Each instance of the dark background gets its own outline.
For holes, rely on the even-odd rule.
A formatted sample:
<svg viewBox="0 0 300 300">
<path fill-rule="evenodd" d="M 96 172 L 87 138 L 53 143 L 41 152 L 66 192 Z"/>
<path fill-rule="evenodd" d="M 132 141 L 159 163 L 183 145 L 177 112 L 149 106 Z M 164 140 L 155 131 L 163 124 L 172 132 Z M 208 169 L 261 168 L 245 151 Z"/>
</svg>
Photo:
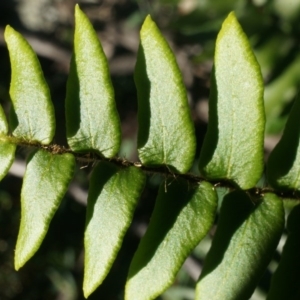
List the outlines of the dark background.
<svg viewBox="0 0 300 300">
<path fill-rule="evenodd" d="M 81 8 L 89 17 L 98 33 L 109 62 L 118 110 L 122 123 L 123 142 L 119 156 L 136 161 L 137 103 L 133 74 L 139 40 L 139 29 L 146 15 L 151 14 L 173 49 L 184 77 L 197 136 L 197 158 L 206 132 L 210 74 L 216 37 L 222 22 L 230 11 L 234 10 L 255 51 L 266 83 L 265 97 L 267 121 L 265 151 L 267 157 L 279 138 L 291 106 L 298 93 L 298 86 L 300 79 L 300 53 L 299 48 L 300 18 L 300 2 L 289 0 L 258 0 L 254 1 L 240 0 L 180 0 L 150 1 L 110 0 L 78 1 Z M 28 149 L 18 147 L 16 160 L 9 173 L 0 184 L 0 300 L 13 299 L 82 299 L 83 255 L 83 240 L 88 177 L 92 166 L 78 165 L 76 175 L 60 207 L 51 223 L 49 231 L 41 247 L 33 258 L 17 273 L 13 267 L 13 257 L 20 219 L 20 192 Z M 64 105 L 65 89 L 72 47 L 75 0 L 23 0 L 16 1 L 0 0 L 0 102 L 8 115 L 10 105 L 9 96 L 10 66 L 3 34 L 5 26 L 9 24 L 22 33 L 38 54 L 45 76 L 50 88 L 55 107 L 57 122 L 56 143 L 65 144 Z M 153 176 L 148 178 L 148 184 L 142 196 L 132 224 L 124 240 L 122 248 L 106 280 L 89 299 L 123 299 L 123 292 L 129 263 L 149 220 L 161 178 Z M 160 299 L 193 299 L 195 282 L 200 272 L 203 260 L 210 244 L 214 228 L 193 252 L 178 275 L 174 284 Z M 269 279 L 277 265 L 282 247 L 281 243 L 275 256 L 252 299 L 264 299 L 269 286 Z M 197 159 L 193 171 L 197 173 Z"/>
</svg>

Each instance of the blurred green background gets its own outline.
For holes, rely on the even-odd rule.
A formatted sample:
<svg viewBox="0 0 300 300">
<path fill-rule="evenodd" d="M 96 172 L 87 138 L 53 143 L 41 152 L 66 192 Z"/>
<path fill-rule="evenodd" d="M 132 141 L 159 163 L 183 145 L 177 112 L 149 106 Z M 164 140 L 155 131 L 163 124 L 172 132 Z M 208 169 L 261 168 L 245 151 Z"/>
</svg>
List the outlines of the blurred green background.
<svg viewBox="0 0 300 300">
<path fill-rule="evenodd" d="M 123 140 L 120 156 L 132 160 L 138 160 L 136 149 L 137 121 L 136 117 L 137 105 L 136 92 L 133 80 L 133 72 L 139 40 L 139 29 L 146 15 L 150 13 L 174 50 L 187 88 L 192 117 L 196 127 L 198 158 L 208 119 L 209 78 L 213 60 L 215 40 L 222 23 L 229 12 L 234 10 L 253 47 L 261 67 L 265 83 L 265 100 L 267 120 L 265 150 L 266 158 L 279 139 L 293 101 L 297 97 L 300 78 L 300 0 L 170 0 L 158 1 L 102 0 L 83 0 L 78 2 L 95 26 L 109 62 L 118 108 L 122 123 Z M 48 234 L 37 254 L 17 273 L 13 268 L 13 258 L 20 217 L 20 192 L 28 149 L 18 148 L 17 158 L 8 175 L 0 184 L 0 299 L 54 299 L 63 300 L 82 299 L 83 255 L 83 239 L 85 220 L 85 209 L 88 186 L 88 177 L 91 169 L 90 165 L 79 165 L 73 182 L 51 224 Z M 8 115 L 10 105 L 9 98 L 10 65 L 3 35 L 4 27 L 9 24 L 22 33 L 37 52 L 47 81 L 49 85 L 56 111 L 57 127 L 55 142 L 66 146 L 64 118 L 64 105 L 65 89 L 72 47 L 74 21 L 73 14 L 76 0 L 0 0 L 0 102 Z M 123 245 L 109 275 L 103 284 L 89 299 L 122 299 L 127 272 L 131 258 L 148 224 L 161 178 L 151 175 L 136 211 L 133 222 L 124 240 Z M 185 263 L 172 287 L 159 298 L 163 300 L 193 300 L 195 282 L 199 276 L 204 259 L 209 247 L 216 228 L 212 228 L 211 232 L 199 245 Z M 274 258 L 251 299 L 264 299 L 269 287 L 271 276 L 277 266 L 286 236 L 284 234 Z M 227 191 L 219 190 L 220 200 Z M 193 172 L 198 173 L 196 160 Z"/>
</svg>

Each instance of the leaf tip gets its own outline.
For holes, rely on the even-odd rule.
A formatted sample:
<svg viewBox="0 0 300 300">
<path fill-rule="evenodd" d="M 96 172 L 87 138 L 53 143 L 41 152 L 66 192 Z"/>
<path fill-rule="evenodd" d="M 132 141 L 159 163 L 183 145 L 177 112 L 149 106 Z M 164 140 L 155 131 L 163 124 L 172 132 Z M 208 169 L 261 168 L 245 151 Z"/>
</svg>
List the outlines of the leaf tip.
<svg viewBox="0 0 300 300">
<path fill-rule="evenodd" d="M 11 31 L 13 29 L 10 25 L 6 25 L 5 30 L 5 32 Z"/>
<path fill-rule="evenodd" d="M 228 15 L 226 19 L 225 18 L 224 23 L 235 22 L 237 21 L 237 19 L 234 11 L 231 11 Z"/>
<path fill-rule="evenodd" d="M 88 290 L 83 287 L 83 294 L 85 299 L 87 299 L 90 295 L 91 294 Z"/>
<path fill-rule="evenodd" d="M 15 30 L 10 25 L 6 25 L 4 32 L 4 37 L 6 42 L 7 42 L 10 36 L 10 35 L 15 33 Z"/>
<path fill-rule="evenodd" d="M 82 9 L 80 8 L 79 4 L 76 4 L 75 9 L 75 23 L 79 23 L 88 21 L 89 22 L 90 22 L 88 18 Z"/>
<path fill-rule="evenodd" d="M 236 19 L 236 16 L 234 11 L 232 11 L 228 14 L 228 18 L 232 18 Z"/>
<path fill-rule="evenodd" d="M 144 22 L 153 22 L 153 21 L 150 14 L 149 13 L 146 17 Z"/>
<path fill-rule="evenodd" d="M 81 11 L 80 7 L 78 3 L 75 5 L 75 19 L 81 12 L 82 14 L 82 9 Z"/>
<path fill-rule="evenodd" d="M 226 18 L 222 24 L 222 28 L 220 32 L 221 32 L 226 28 L 237 25 L 238 24 L 239 26 L 239 23 L 236 16 L 234 11 L 231 11 Z"/>
<path fill-rule="evenodd" d="M 26 259 L 20 257 L 20 255 L 18 249 L 16 249 L 14 261 L 14 267 L 17 272 L 21 267 L 23 267 L 27 261 Z"/>
<path fill-rule="evenodd" d="M 141 32 L 146 29 L 148 29 L 151 25 L 152 27 L 154 23 L 155 25 L 155 23 L 152 19 L 149 13 L 146 17 L 142 26 Z"/>
<path fill-rule="evenodd" d="M 83 294 L 85 299 L 87 299 L 96 289 L 99 285 L 95 285 L 94 283 L 89 280 L 90 281 L 84 280 L 83 285 Z"/>
<path fill-rule="evenodd" d="M 75 9 L 75 23 L 78 23 L 85 22 L 85 20 L 89 22 L 88 18 L 87 17 L 84 12 L 83 12 L 78 4 L 76 4 Z"/>
</svg>

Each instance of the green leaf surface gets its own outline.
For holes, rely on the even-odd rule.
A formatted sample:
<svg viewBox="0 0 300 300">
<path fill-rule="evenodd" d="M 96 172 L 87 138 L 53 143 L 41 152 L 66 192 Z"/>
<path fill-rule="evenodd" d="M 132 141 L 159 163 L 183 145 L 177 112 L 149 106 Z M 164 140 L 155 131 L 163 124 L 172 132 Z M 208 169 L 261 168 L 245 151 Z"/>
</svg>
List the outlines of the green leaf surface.
<svg viewBox="0 0 300 300">
<path fill-rule="evenodd" d="M 254 186 L 260 178 L 263 170 L 264 138 L 264 132 L 265 120 L 263 98 L 263 81 L 259 67 L 246 36 L 233 13 L 230 13 L 224 22 L 217 38 L 214 63 L 214 68 L 211 80 L 211 91 L 209 103 L 209 120 L 208 129 L 201 152 L 199 168 L 203 176 L 210 180 L 227 179 L 232 181 L 243 189 L 248 189 Z"/>
<path fill-rule="evenodd" d="M 268 181 L 273 188 L 285 190 L 291 189 L 292 190 L 300 190 L 300 121 L 299 117 L 300 109 L 300 98 L 298 97 L 295 102 L 293 106 L 282 137 L 270 155 L 267 164 L 267 173 Z"/>
<path fill-rule="evenodd" d="M 140 43 L 134 77 L 138 94 L 138 120 L 139 124 L 138 139 L 138 148 L 139 156 L 143 164 L 152 166 L 161 165 L 166 165 L 178 172 L 185 173 L 190 169 L 194 159 L 196 145 L 193 124 L 191 120 L 189 107 L 185 88 L 183 83 L 181 74 L 172 51 L 156 25 L 149 15 L 145 20 L 140 33 L 141 42 Z"/>
<path fill-rule="evenodd" d="M 5 114 L 2 107 L 0 105 L 0 182 L 9 170 L 14 160 L 15 155 L 16 145 L 10 142 L 10 138 L 7 136 L 8 130 L 8 126 Z"/>
<path fill-rule="evenodd" d="M 0 137 L 0 181 L 5 177 L 9 170 L 14 160 L 15 156 L 16 145 L 11 143 L 10 142 L 5 140 L 3 141 L 1 135 Z"/>
<path fill-rule="evenodd" d="M 89 191 L 87 212 L 85 236 L 84 240 L 85 248 L 85 263 L 83 288 L 85 297 L 87 297 L 100 285 L 108 273 L 121 247 L 124 236 L 132 220 L 133 214 L 145 183 L 145 175 L 140 169 L 133 167 L 123 168 L 119 168 L 113 164 L 106 162 L 101 162 L 93 171 L 91 178 Z"/>
<path fill-rule="evenodd" d="M 113 157 L 119 150 L 121 139 L 120 123 L 114 99 L 114 93 L 110 77 L 107 60 L 104 53 L 96 32 L 87 17 L 76 4 L 75 15 L 74 52 L 72 57 L 69 76 L 67 85 L 66 106 L 66 115 L 67 135 L 68 143 L 72 150 L 81 152 L 86 151 L 94 151 L 107 157 Z"/>
<path fill-rule="evenodd" d="M 293 300 L 300 299 L 300 205 L 297 205 L 292 211 L 289 216 L 287 223 L 287 228 L 289 232 L 287 240 L 285 244 L 280 262 L 278 267 L 272 278 L 271 287 L 268 295 L 267 300 Z"/>
<path fill-rule="evenodd" d="M 199 185 L 192 187 L 186 181 L 180 180 L 172 181 L 161 185 L 149 226 L 145 235 L 142 239 L 132 261 L 129 272 L 125 293 L 125 299 L 129 300 L 133 299 L 140 300 L 154 299 L 170 286 L 174 281 L 176 275 L 180 268 L 191 251 L 205 236 L 213 223 L 217 206 L 217 197 L 212 185 L 204 181 Z"/>
<path fill-rule="evenodd" d="M 245 299 L 249 299 L 268 264 L 272 257 L 278 243 L 284 227 L 284 211 L 282 202 L 276 195 L 269 193 L 265 194 L 256 205 L 250 200 L 246 193 L 242 191 L 234 191 L 224 197 L 221 209 L 217 230 L 213 240 L 212 246 L 207 255 L 202 272 L 196 287 L 196 300 L 215 300 L 224 299 L 228 300 Z"/>
<path fill-rule="evenodd" d="M 67 189 L 74 172 L 75 160 L 73 155 L 69 154 L 56 155 L 42 150 L 38 150 L 31 155 L 28 160 L 26 171 L 24 176 L 21 194 L 21 222 L 15 252 L 15 267 L 17 271 L 20 268 L 33 256 L 40 246 L 47 232 L 50 222 L 56 211 Z"/>
<path fill-rule="evenodd" d="M 48 86 L 44 78 L 40 64 L 36 55 L 31 47 L 21 34 L 8 25 L 5 30 L 4 36 L 8 47 L 11 65 L 11 72 L 10 95 L 12 102 L 12 106 L 10 123 L 13 135 L 24 140 L 35 142 L 39 142 L 43 144 L 48 144 L 52 141 L 55 131 L 55 121 L 54 110 Z"/>
<path fill-rule="evenodd" d="M 0 135 L 7 135 L 8 133 L 8 126 L 5 114 L 3 109 L 1 105 L 0 107 Z"/>
</svg>

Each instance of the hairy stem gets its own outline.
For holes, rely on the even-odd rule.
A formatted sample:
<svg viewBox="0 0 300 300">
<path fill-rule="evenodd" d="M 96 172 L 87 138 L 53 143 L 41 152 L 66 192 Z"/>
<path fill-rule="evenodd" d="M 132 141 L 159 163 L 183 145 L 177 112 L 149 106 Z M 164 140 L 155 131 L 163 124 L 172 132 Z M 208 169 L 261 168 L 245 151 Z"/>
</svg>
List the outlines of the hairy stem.
<svg viewBox="0 0 300 300">
<path fill-rule="evenodd" d="M 220 187 L 226 188 L 232 191 L 240 188 L 238 187 L 228 180 L 222 179 L 214 181 L 208 180 L 200 176 L 190 173 L 182 174 L 174 172 L 166 166 L 146 166 L 139 162 L 135 162 L 119 157 L 107 158 L 98 154 L 93 152 L 83 153 L 74 152 L 69 148 L 57 144 L 43 145 L 37 142 L 28 141 L 11 136 L 7 136 L 7 140 L 19 146 L 42 149 L 53 154 L 60 154 L 69 153 L 73 154 L 77 161 L 82 163 L 93 164 L 102 161 L 108 161 L 120 167 L 127 167 L 132 166 L 140 169 L 149 174 L 159 174 L 167 178 L 171 178 L 175 179 L 180 178 L 187 180 L 190 184 L 197 184 L 203 181 L 207 181 L 213 184 L 215 188 Z M 280 197 L 283 200 L 291 200 L 300 201 L 300 191 L 296 190 L 276 190 L 266 185 L 263 187 L 255 187 L 245 191 L 252 199 L 256 199 L 265 193 L 273 193 Z"/>
</svg>

